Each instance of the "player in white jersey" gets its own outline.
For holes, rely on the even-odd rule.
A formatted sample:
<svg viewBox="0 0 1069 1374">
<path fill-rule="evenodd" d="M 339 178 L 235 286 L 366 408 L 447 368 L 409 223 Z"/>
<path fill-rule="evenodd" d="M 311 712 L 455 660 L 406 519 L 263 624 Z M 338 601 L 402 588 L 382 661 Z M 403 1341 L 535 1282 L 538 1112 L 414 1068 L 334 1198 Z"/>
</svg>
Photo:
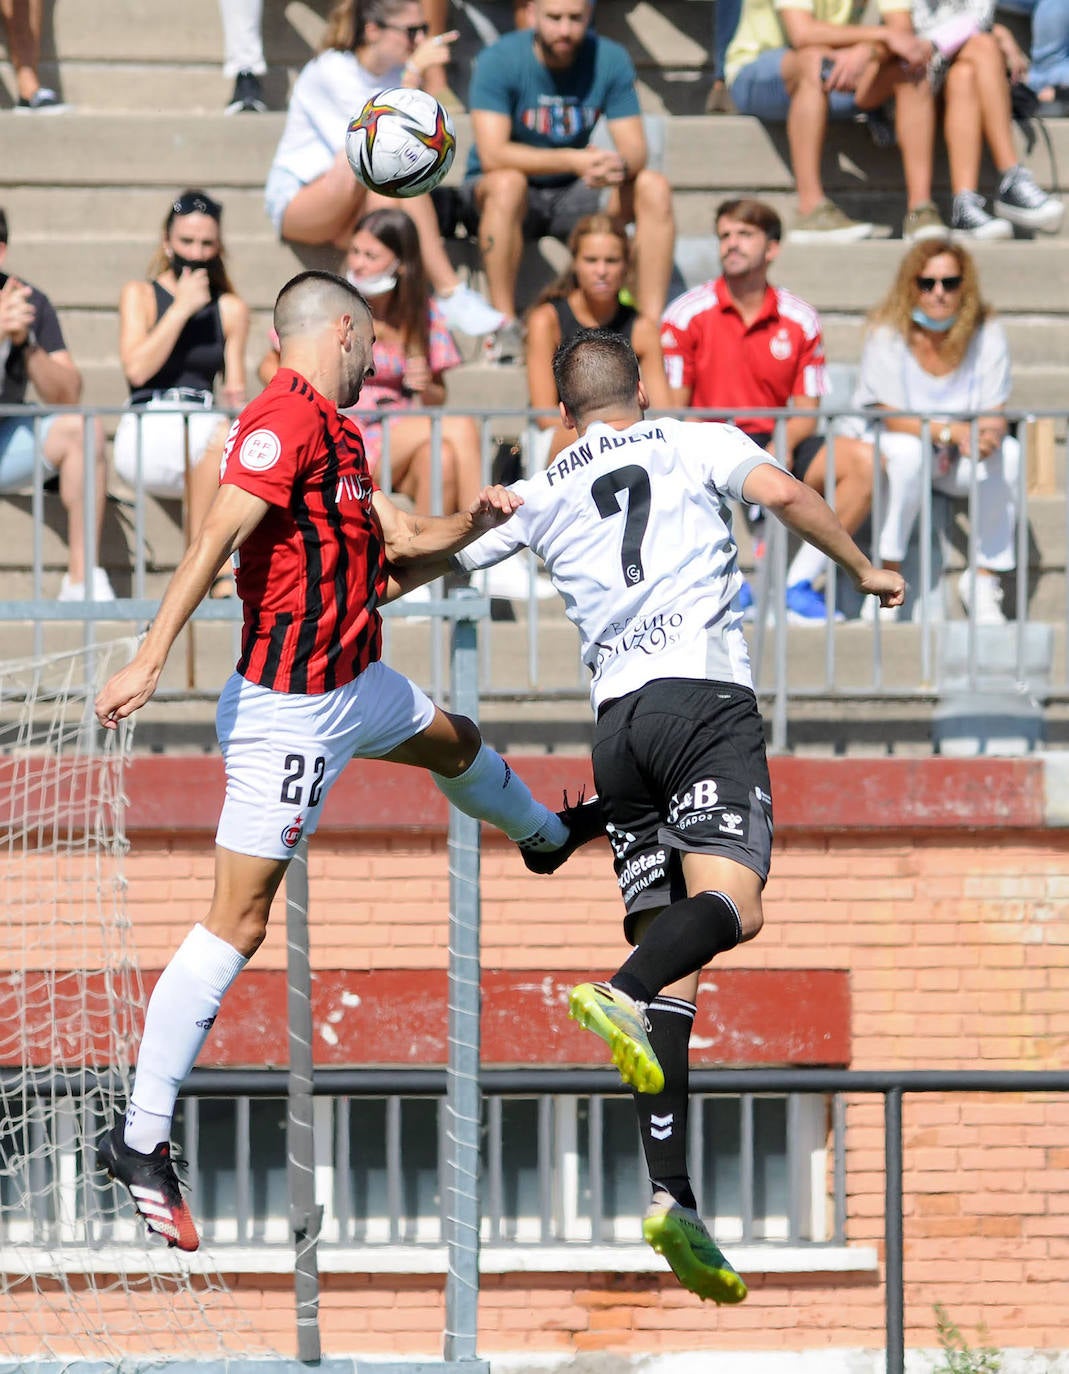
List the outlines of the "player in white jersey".
<svg viewBox="0 0 1069 1374">
<path fill-rule="evenodd" d="M 727 502 L 759 504 L 835 560 L 862 592 L 878 596 L 883 606 L 900 605 L 905 587 L 898 573 L 873 567 L 823 499 L 733 426 L 643 418 L 647 403 L 634 353 L 621 336 L 591 330 L 562 345 L 553 360 L 564 425 L 579 435 L 544 471 L 515 486 L 524 501 L 513 517 L 454 556 L 465 570 L 487 567 L 527 545 L 541 557 L 580 634 L 597 720 L 591 757 L 625 909 L 625 934 L 636 950 L 607 983 L 583 983 L 572 991 L 569 1014 L 607 1041 L 624 1080 L 633 1087 L 654 1194 L 642 1230 L 688 1289 L 718 1302 L 741 1302 L 747 1290 L 698 1217 L 687 1169 L 688 1046 L 700 970 L 716 955 L 756 936 L 763 922 L 761 898 L 772 854 L 772 805 L 762 723 L 753 689 L 738 593 L 742 584 Z"/>
</svg>

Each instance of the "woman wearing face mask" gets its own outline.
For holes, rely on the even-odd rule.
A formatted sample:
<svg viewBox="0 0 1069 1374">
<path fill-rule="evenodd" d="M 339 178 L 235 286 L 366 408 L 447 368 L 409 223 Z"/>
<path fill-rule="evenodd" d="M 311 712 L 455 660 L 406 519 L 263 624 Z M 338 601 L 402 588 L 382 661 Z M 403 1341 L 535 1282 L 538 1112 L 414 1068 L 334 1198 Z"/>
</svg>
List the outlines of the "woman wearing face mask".
<svg viewBox="0 0 1069 1374">
<path fill-rule="evenodd" d="M 218 483 L 219 460 L 230 420 L 215 407 L 214 388 L 217 375 L 222 372 L 221 402 L 230 409 L 239 409 L 245 402 L 245 350 L 249 320 L 248 308 L 235 292 L 225 267 L 220 228 L 222 207 L 202 190 L 187 190 L 172 203 L 164 222 L 161 244 L 148 269 L 148 280 L 129 281 L 122 289 L 119 306 L 121 364 L 130 389 L 130 411 L 119 420 L 114 449 L 116 472 L 133 487 L 140 481 L 151 495 L 188 498 L 186 521 L 190 536 L 197 530 Z M 214 595 L 227 595 L 233 590 L 228 578 L 220 577 Z"/>
<path fill-rule="evenodd" d="M 930 419 L 933 450 L 932 487 L 955 497 L 969 494 L 974 469 L 978 471 L 977 568 L 959 578 L 958 593 L 967 612 L 973 606 L 979 623 L 1003 623 L 1001 574 L 1015 567 L 1016 491 L 1021 450 L 1001 415 L 1011 391 L 1011 367 L 1005 334 L 981 296 L 975 262 L 965 249 L 946 238 L 918 242 L 903 259 L 888 295 L 871 315 L 853 405 L 858 408 L 913 411 Z M 879 444 L 888 492 L 878 549 L 884 566 L 900 568 L 921 506 L 923 460 L 920 418 L 888 418 L 880 427 Z M 953 418 L 954 412 L 978 414 L 975 451 L 972 422 Z"/>
<path fill-rule="evenodd" d="M 430 416 L 404 413 L 415 408 L 441 407 L 446 401 L 445 373 L 462 360 L 438 304 L 429 295 L 416 229 L 408 214 L 396 208 L 374 210 L 362 218 L 352 237 L 345 262 L 345 275 L 367 300 L 375 321 L 374 372 L 366 378 L 357 405 L 347 413 L 358 417 L 369 465 L 381 482 L 385 474 L 378 472 L 384 453 L 384 423 L 388 427 L 390 488 L 411 498 L 417 513 L 433 513 Z M 479 433 L 475 421 L 468 417 L 444 415 L 440 418 L 443 515 L 463 509 L 473 500 L 482 486 Z M 272 349 L 260 366 L 259 375 L 266 385 L 278 367 L 277 347 Z M 385 422 L 362 419 L 375 411 L 387 411 L 391 418 Z"/>
<path fill-rule="evenodd" d="M 525 347 L 529 397 L 532 409 L 556 409 L 557 391 L 551 364 L 557 347 L 585 329 L 609 329 L 626 337 L 635 351 L 652 410 L 672 408 L 659 336 L 659 322 L 639 314 L 633 306 L 621 303 L 620 294 L 628 275 L 629 243 L 625 229 L 608 214 L 596 213 L 584 217 L 575 224 L 568 241 L 572 264 L 542 294 L 527 316 Z M 536 421 L 545 436 L 548 460 L 576 438 L 574 431 L 564 430 L 557 418 L 545 416 Z"/>
<path fill-rule="evenodd" d="M 388 87 L 425 88 L 430 80 L 441 88 L 455 30 L 430 36 L 420 0 L 340 0 L 331 10 L 318 55 L 301 70 L 290 98 L 286 122 L 265 186 L 266 210 L 281 238 L 298 243 L 347 245 L 357 220 L 364 212 L 393 203 L 367 190 L 354 178 L 343 147 L 349 122 L 371 96 Z M 425 194 L 406 200 L 406 208 L 416 226 L 425 270 L 449 325 L 472 336 L 495 330 L 505 318 L 459 278 L 447 255 L 431 195 Z"/>
</svg>

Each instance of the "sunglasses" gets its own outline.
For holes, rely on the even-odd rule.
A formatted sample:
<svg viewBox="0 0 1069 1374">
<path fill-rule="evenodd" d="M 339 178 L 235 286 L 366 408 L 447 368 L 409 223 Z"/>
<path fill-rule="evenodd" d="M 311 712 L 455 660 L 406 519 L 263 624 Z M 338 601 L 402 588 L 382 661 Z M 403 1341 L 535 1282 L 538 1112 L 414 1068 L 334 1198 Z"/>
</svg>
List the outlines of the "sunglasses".
<svg viewBox="0 0 1069 1374">
<path fill-rule="evenodd" d="M 410 25 L 404 25 L 385 23 L 381 23 L 380 27 L 405 33 L 412 44 L 416 43 L 429 32 L 429 25 L 425 23 Z"/>
<path fill-rule="evenodd" d="M 921 293 L 932 293 L 938 284 L 947 292 L 957 291 L 961 286 L 964 278 L 960 274 L 944 277 L 919 276 L 915 279 L 917 287 Z"/>
<path fill-rule="evenodd" d="M 184 216 L 195 213 L 206 214 L 217 221 L 221 219 L 222 207 L 219 203 L 204 195 L 194 192 L 186 192 L 174 201 L 171 208 L 172 212 L 172 218 Z"/>
</svg>

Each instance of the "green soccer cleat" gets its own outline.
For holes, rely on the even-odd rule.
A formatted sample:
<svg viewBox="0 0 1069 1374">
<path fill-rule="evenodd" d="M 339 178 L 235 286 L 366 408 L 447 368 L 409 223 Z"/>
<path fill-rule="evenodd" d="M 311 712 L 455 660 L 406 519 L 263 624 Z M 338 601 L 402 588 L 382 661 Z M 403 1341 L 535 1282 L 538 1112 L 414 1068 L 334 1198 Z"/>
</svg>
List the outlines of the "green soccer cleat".
<svg viewBox="0 0 1069 1374">
<path fill-rule="evenodd" d="M 649 1040 L 645 1007 L 610 985 L 603 983 L 584 983 L 575 987 L 570 994 L 569 1016 L 603 1039 L 610 1047 L 613 1059 L 625 1083 L 644 1093 L 660 1093 L 664 1087 L 664 1074 Z"/>
<path fill-rule="evenodd" d="M 721 1304 L 740 1304 L 747 1296 L 747 1286 L 720 1251 L 697 1212 L 679 1203 L 666 1190 L 657 1189 L 643 1221 L 643 1235 L 648 1244 L 665 1258 L 681 1285 L 701 1298 Z"/>
</svg>

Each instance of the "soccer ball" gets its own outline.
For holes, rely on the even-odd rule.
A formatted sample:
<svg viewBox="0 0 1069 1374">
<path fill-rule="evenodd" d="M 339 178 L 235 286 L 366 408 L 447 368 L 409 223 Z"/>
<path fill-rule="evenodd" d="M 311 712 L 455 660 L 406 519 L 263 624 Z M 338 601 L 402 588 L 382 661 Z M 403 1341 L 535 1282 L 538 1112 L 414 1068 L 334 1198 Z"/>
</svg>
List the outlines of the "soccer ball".
<svg viewBox="0 0 1069 1374">
<path fill-rule="evenodd" d="M 436 187 L 449 171 L 455 154 L 455 130 L 449 114 L 433 96 L 423 90 L 397 87 L 384 90 L 372 96 L 349 124 L 345 141 L 346 156 L 357 180 L 368 189 L 385 196 L 407 198 L 425 193 Z"/>
</svg>

